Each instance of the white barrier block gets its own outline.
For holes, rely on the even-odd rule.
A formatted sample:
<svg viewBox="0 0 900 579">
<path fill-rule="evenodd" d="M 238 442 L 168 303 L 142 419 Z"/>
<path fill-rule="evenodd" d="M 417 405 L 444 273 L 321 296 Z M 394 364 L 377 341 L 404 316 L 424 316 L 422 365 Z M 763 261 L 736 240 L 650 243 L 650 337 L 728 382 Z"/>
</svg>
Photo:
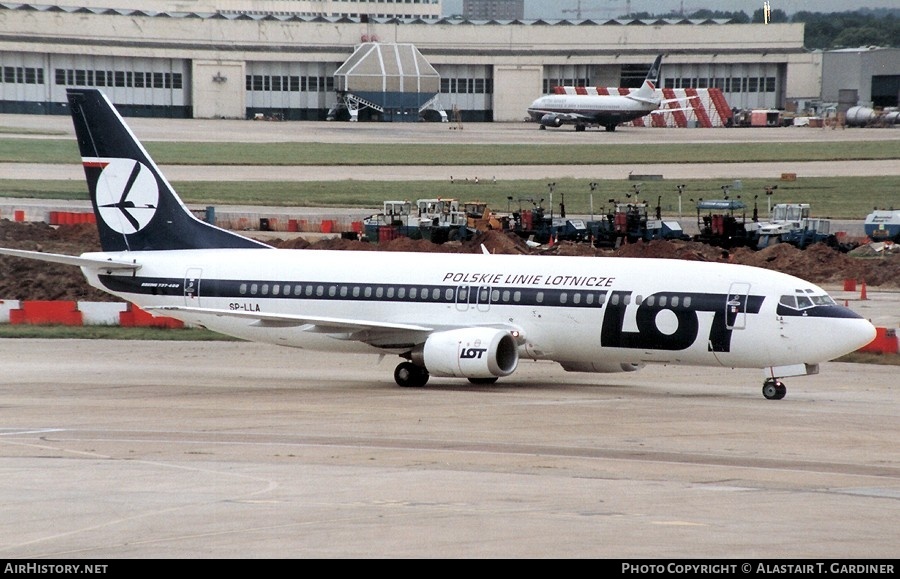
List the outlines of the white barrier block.
<svg viewBox="0 0 900 579">
<path fill-rule="evenodd" d="M 5 324 L 10 323 L 10 311 L 21 307 L 19 300 L 4 300 L 0 299 L 0 323 Z"/>
<path fill-rule="evenodd" d="M 83 325 L 113 325 L 118 326 L 120 322 L 119 314 L 127 309 L 128 304 L 123 302 L 77 302 L 77 308 L 82 313 Z"/>
</svg>

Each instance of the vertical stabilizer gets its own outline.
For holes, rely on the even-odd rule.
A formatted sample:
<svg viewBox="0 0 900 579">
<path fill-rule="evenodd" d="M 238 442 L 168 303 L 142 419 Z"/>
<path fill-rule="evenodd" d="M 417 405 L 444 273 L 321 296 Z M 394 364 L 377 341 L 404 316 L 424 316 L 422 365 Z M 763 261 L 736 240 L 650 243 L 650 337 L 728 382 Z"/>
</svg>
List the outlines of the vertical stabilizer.
<svg viewBox="0 0 900 579">
<path fill-rule="evenodd" d="M 100 90 L 68 88 L 67 93 L 79 148 L 100 236 L 103 251 L 131 251 L 224 248 L 265 248 L 269 246 L 216 227 L 197 219 L 185 206 L 106 96 Z"/>
<path fill-rule="evenodd" d="M 646 102 L 659 100 L 656 94 L 656 89 L 660 76 L 662 55 L 658 55 L 650 69 L 641 87 L 636 91 L 630 95 L 637 100 Z"/>
</svg>

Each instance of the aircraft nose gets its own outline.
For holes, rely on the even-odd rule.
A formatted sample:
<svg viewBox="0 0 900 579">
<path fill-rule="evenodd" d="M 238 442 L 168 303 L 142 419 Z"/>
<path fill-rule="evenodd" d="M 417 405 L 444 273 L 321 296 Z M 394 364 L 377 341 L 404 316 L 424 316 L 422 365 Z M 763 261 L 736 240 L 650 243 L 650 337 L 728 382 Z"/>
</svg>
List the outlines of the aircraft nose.
<svg viewBox="0 0 900 579">
<path fill-rule="evenodd" d="M 853 320 L 849 327 L 843 334 L 845 343 L 853 346 L 853 352 L 867 345 L 873 341 L 877 334 L 876 328 L 872 323 L 865 319 Z"/>
<path fill-rule="evenodd" d="M 844 318 L 839 330 L 833 334 L 833 343 L 836 349 L 841 348 L 846 354 L 855 351 L 869 344 L 875 339 L 877 332 L 875 326 L 868 320 L 848 308 L 841 306 L 837 306 L 840 312 L 839 317 Z"/>
</svg>

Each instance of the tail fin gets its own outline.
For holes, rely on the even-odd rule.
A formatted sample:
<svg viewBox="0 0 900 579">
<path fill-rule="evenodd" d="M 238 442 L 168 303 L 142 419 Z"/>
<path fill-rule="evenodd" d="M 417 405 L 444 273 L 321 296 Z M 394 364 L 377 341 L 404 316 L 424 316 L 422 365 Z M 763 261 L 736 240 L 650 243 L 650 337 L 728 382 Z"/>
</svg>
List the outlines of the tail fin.
<svg viewBox="0 0 900 579">
<path fill-rule="evenodd" d="M 656 86 L 659 80 L 661 69 L 661 61 L 664 55 L 658 55 L 650 69 L 641 87 L 630 95 L 633 99 L 645 102 L 653 102 L 658 100 L 656 93 Z"/>
<path fill-rule="evenodd" d="M 103 250 L 108 252 L 218 248 L 265 248 L 269 246 L 216 227 L 197 219 L 186 207 L 106 96 L 100 90 L 68 88 L 67 95 Z"/>
</svg>

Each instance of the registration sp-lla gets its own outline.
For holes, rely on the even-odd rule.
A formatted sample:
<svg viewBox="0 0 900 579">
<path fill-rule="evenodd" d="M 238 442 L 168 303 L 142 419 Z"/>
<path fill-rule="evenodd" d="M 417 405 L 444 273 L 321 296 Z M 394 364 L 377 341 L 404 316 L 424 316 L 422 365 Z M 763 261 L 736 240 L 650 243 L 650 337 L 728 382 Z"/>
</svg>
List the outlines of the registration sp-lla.
<svg viewBox="0 0 900 579">
<path fill-rule="evenodd" d="M 763 369 L 765 398 L 780 399 L 786 392 L 781 377 L 818 373 L 818 365 L 869 344 L 876 334 L 871 323 L 831 299 L 822 289 L 795 276 L 734 264 L 634 258 L 448 254 L 435 261 L 433 254 L 277 249 L 197 219 L 183 203 L 105 95 L 95 89 L 68 89 L 68 98 L 103 250 L 74 256 L 5 249 L 0 253 L 80 266 L 90 284 L 149 311 L 243 339 L 312 350 L 397 355 L 402 359 L 393 375 L 400 386 L 424 386 L 430 377 L 460 378 L 482 385 L 513 375 L 524 360 L 551 360 L 569 372 L 631 372 L 649 363 Z"/>
</svg>

